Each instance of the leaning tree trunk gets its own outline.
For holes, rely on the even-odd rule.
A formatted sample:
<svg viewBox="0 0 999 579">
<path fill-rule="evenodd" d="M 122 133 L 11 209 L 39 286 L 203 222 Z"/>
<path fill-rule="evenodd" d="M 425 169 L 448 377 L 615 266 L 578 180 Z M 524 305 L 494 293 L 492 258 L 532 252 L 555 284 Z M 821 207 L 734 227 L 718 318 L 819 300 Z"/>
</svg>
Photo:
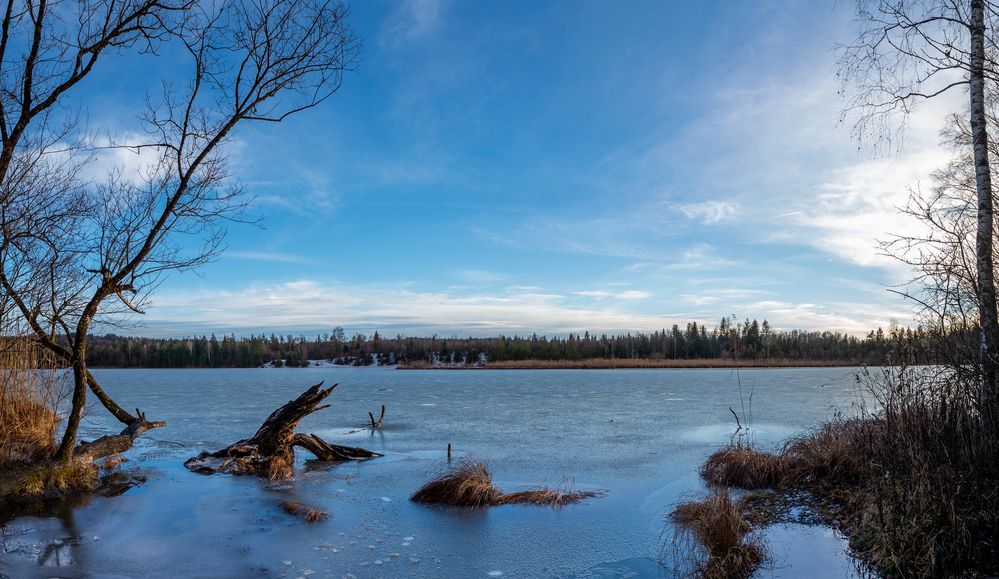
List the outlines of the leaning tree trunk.
<svg viewBox="0 0 999 579">
<path fill-rule="evenodd" d="M 136 438 L 146 431 L 155 428 L 163 427 L 167 423 L 160 421 L 148 421 L 144 412 L 136 409 L 136 418 L 130 423 L 117 435 L 107 435 L 90 442 L 83 442 L 74 450 L 73 457 L 87 457 L 95 459 L 125 452 L 131 448 Z"/>
<path fill-rule="evenodd" d="M 979 401 L 984 443 L 990 449 L 995 441 L 996 395 L 999 372 L 999 318 L 997 311 L 993 256 L 994 211 L 992 195 L 991 172 L 988 149 L 989 142 L 984 92 L 985 78 L 985 33 L 984 0 L 971 0 L 971 17 L 970 30 L 971 48 L 969 78 L 970 84 L 970 118 L 974 156 L 978 205 L 976 238 L 977 292 L 980 322 L 980 341 L 981 389 Z"/>
<path fill-rule="evenodd" d="M 187 469 L 204 474 L 224 473 L 236 475 L 257 474 L 272 480 L 288 479 L 293 475 L 294 447 L 298 446 L 307 450 L 323 461 L 365 460 L 383 455 L 362 449 L 331 444 L 314 434 L 306 435 L 293 432 L 298 424 L 305 416 L 329 406 L 320 404 L 336 388 L 336 384 L 324 390 L 321 383 L 311 387 L 297 398 L 276 409 L 264 422 L 253 437 L 239 441 L 224 449 L 212 453 L 206 452 L 185 462 Z"/>
</svg>

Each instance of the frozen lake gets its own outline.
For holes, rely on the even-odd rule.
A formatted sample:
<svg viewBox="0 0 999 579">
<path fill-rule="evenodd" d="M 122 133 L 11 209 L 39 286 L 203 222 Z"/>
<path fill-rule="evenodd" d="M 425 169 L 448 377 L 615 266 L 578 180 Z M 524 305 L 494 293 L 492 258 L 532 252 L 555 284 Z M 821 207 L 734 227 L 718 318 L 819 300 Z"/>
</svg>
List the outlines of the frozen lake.
<svg viewBox="0 0 999 579">
<path fill-rule="evenodd" d="M 117 498 L 98 498 L 50 517 L 21 516 L 0 522 L 0 574 L 16 577 L 670 577 L 672 572 L 656 564 L 668 511 L 680 499 L 704 488 L 695 471 L 706 456 L 729 441 L 734 428 L 730 405 L 743 417 L 739 381 L 746 404 L 752 391 L 752 417 L 757 443 L 769 446 L 830 418 L 836 410 L 850 415 L 859 396 L 852 368 L 771 369 L 691 370 L 396 371 L 388 368 L 318 368 L 314 369 L 161 370 L 101 370 L 94 373 L 120 405 L 146 410 L 150 419 L 168 421 L 168 427 L 148 432 L 131 452 L 126 467 L 148 476 L 148 482 Z M 293 481 L 275 484 L 249 477 L 203 476 L 184 470 L 182 461 L 204 449 L 216 450 L 252 434 L 271 411 L 319 381 L 341 384 L 327 401 L 334 406 L 304 419 L 300 431 L 316 433 L 335 443 L 364 447 L 387 455 L 367 462 L 332 465 L 307 464 L 308 453 L 299 449 L 299 468 Z M 411 503 L 407 497 L 444 467 L 448 442 L 457 456 L 471 454 L 488 462 L 497 486 L 507 490 L 572 480 L 576 488 L 607 490 L 607 496 L 557 510 L 517 504 L 478 510 L 432 507 Z M 844 541 L 829 530 L 792 526 L 772 529 L 766 536 L 775 564 L 757 573 L 761 577 L 844 577 L 854 572 Z M 329 511 L 330 520 L 308 525 L 281 510 L 281 500 L 295 500 Z M 89 439 L 121 429 L 101 407 L 91 407 L 81 437 Z M 349 432 L 365 425 L 382 404 L 388 407 L 382 431 Z"/>
</svg>

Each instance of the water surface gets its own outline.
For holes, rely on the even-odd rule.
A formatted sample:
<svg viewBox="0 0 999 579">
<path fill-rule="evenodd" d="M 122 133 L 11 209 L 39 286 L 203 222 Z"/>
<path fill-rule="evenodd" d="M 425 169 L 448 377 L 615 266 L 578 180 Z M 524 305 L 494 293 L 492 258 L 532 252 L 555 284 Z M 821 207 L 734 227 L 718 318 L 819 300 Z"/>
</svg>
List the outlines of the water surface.
<svg viewBox="0 0 999 579">
<path fill-rule="evenodd" d="M 735 426 L 730 407 L 752 424 L 756 441 L 764 447 L 811 428 L 839 411 L 850 415 L 859 396 L 852 368 L 722 370 L 718 369 L 475 371 L 396 371 L 386 368 L 317 368 L 313 369 L 160 370 L 102 370 L 94 373 L 119 404 L 145 410 L 151 419 L 168 421 L 169 427 L 148 432 L 130 453 L 128 467 L 147 476 L 149 482 L 117 498 L 98 498 L 48 517 L 19 516 L 5 523 L 0 534 L 0 572 L 9 576 L 145 577 L 666 577 L 671 571 L 657 564 L 667 513 L 675 502 L 704 489 L 695 471 L 708 453 L 729 442 Z M 249 477 L 203 476 L 185 471 L 181 462 L 203 449 L 214 450 L 251 435 L 271 411 L 318 381 L 341 384 L 328 400 L 334 406 L 305 419 L 299 430 L 386 454 L 382 459 L 333 466 L 306 462 L 307 453 L 301 452 L 295 480 L 275 484 Z M 448 442 L 457 456 L 468 454 L 487 460 L 497 485 L 507 490 L 570 481 L 578 488 L 607 490 L 606 497 L 556 510 L 522 504 L 475 510 L 423 506 L 409 502 L 407 496 L 444 467 Z M 767 533 L 776 564 L 757 573 L 762 577 L 840 577 L 854 573 L 842 539 L 828 530 L 787 526 Z M 289 498 L 330 511 L 327 522 L 307 525 L 283 512 L 279 503 Z M 120 429 L 102 408 L 91 407 L 81 434 L 88 439 Z M 383 403 L 388 409 L 381 431 L 358 430 Z"/>
</svg>

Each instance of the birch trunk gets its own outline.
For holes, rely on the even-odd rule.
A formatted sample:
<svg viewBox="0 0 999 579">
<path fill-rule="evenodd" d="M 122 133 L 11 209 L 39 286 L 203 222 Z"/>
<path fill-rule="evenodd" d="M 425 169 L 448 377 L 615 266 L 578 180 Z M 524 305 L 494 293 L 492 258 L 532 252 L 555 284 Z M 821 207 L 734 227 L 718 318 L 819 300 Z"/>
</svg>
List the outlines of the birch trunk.
<svg viewBox="0 0 999 579">
<path fill-rule="evenodd" d="M 996 389 L 999 331 L 993 263 L 993 237 L 994 221 L 992 189 L 988 148 L 989 141 L 984 97 L 985 35 L 984 0 L 971 0 L 971 20 L 970 25 L 971 47 L 969 79 L 970 83 L 970 121 L 972 133 L 978 205 L 976 241 L 977 289 L 980 317 L 980 360 L 982 371 L 982 383 L 979 403 L 982 419 L 983 433 L 987 444 L 992 440 L 994 425 L 994 404 Z"/>
</svg>

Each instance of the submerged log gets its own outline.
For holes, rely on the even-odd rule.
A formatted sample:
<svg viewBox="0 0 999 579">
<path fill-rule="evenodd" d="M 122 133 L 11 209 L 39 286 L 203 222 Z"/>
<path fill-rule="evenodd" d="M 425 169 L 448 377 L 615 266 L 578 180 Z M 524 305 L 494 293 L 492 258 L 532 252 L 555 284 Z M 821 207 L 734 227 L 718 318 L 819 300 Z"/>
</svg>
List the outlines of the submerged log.
<svg viewBox="0 0 999 579">
<path fill-rule="evenodd" d="M 205 452 L 185 462 L 185 466 L 192 471 L 204 474 L 224 473 L 236 475 L 256 474 L 274 480 L 288 479 L 293 475 L 294 447 L 298 446 L 307 450 L 323 461 L 365 460 L 383 455 L 363 449 L 330 444 L 314 434 L 308 435 L 293 432 L 300 421 L 307 415 L 329 407 L 329 405 L 320 405 L 332 392 L 337 384 L 323 390 L 321 383 L 311 387 L 297 398 L 276 409 L 264 422 L 253 437 L 239 441 L 224 449 L 212 453 Z"/>
</svg>

